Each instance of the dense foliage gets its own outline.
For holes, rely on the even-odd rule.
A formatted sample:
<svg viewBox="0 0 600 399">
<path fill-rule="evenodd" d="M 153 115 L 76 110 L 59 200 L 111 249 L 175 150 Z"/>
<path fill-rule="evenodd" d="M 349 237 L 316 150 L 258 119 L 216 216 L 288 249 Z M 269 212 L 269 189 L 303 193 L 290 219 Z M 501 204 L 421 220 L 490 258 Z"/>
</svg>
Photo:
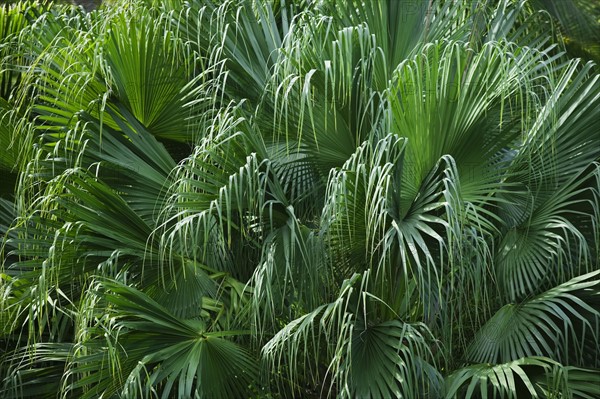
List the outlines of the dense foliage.
<svg viewBox="0 0 600 399">
<path fill-rule="evenodd" d="M 210 398 L 356 397 L 449 398 L 600 398 L 600 78 L 594 64 L 570 57 L 550 15 L 526 1 L 417 1 L 303 0 L 127 1 L 89 13 L 75 6 L 29 3 L 0 7 L 0 174 L 3 186 L 0 202 L 1 265 L 0 284 L 0 397 L 129 398 L 151 397 Z"/>
</svg>

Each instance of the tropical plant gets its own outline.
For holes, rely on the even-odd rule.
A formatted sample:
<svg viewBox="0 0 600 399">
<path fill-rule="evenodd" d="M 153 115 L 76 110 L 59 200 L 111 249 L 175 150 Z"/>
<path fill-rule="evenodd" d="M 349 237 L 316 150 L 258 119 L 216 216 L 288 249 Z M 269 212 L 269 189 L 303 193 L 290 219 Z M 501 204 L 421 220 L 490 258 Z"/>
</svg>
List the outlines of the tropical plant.
<svg viewBox="0 0 600 399">
<path fill-rule="evenodd" d="M 2 31 L 2 87 L 0 144 L 17 149 L 0 160 L 19 174 L 14 198 L 0 201 L 0 233 L 3 237 L 0 288 L 0 397 L 32 397 L 213 398 L 345 397 L 460 398 L 595 398 L 600 396 L 600 80 L 592 64 L 569 58 L 549 16 L 525 1 L 479 1 L 237 0 L 217 1 L 129 0 L 88 13 L 74 6 L 27 3 L 27 22 Z M 18 13 L 5 7 L 1 19 Z"/>
</svg>

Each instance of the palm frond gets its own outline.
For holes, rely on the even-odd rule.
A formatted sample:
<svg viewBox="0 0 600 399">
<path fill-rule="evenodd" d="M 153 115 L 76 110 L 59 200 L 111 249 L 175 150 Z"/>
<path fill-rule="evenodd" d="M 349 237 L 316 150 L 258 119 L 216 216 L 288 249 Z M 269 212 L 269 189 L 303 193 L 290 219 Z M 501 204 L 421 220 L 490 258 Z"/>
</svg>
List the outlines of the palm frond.
<svg viewBox="0 0 600 399">
<path fill-rule="evenodd" d="M 492 398 L 499 398 L 516 399 L 525 395 L 534 398 L 541 398 L 536 391 L 535 381 L 530 375 L 532 368 L 536 374 L 551 373 L 557 363 L 547 358 L 537 357 L 527 357 L 514 361 L 495 365 L 491 364 L 478 364 L 460 369 L 446 378 L 446 399 L 457 398 L 479 398 L 483 399 Z"/>
<path fill-rule="evenodd" d="M 600 317 L 598 309 L 598 279 L 599 271 L 595 271 L 570 280 L 528 300 L 515 304 L 505 305 L 482 327 L 469 347 L 467 353 L 467 360 L 478 363 L 503 363 L 530 356 L 540 355 L 555 359 L 564 364 L 580 365 L 585 364 L 598 366 L 599 360 L 593 349 L 598 346 L 600 338 L 596 333 Z"/>
<path fill-rule="evenodd" d="M 417 391 L 424 397 L 437 397 L 442 393 L 443 381 L 441 376 L 434 366 L 426 362 L 431 356 L 429 342 L 431 338 L 421 331 L 425 326 L 405 324 L 398 320 L 392 320 L 378 324 L 362 328 L 358 326 L 353 330 L 352 351 L 352 371 L 350 379 L 352 396 L 364 398 L 393 397 L 399 398 L 413 396 Z"/>
<path fill-rule="evenodd" d="M 175 316 L 162 306 L 138 290 L 119 282 L 104 279 L 99 282 L 98 289 L 103 291 L 103 299 L 111 305 L 113 321 L 109 333 L 117 345 L 127 347 L 129 367 L 125 381 L 113 380 L 114 376 L 102 370 L 107 367 L 114 372 L 122 366 L 110 363 L 115 360 L 109 352 L 102 356 L 84 354 L 73 359 L 74 365 L 70 372 L 75 375 L 88 375 L 87 379 L 95 378 L 97 385 L 96 389 L 84 393 L 81 397 L 94 397 L 102 392 L 102 388 L 128 396 L 145 396 L 160 389 L 162 397 L 168 397 L 170 393 L 186 397 L 193 396 L 223 398 L 245 396 L 250 382 L 256 378 L 256 363 L 245 349 L 231 341 L 231 337 L 243 335 L 245 331 L 209 331 L 209 326 L 199 319 L 182 319 Z M 76 379 L 67 390 L 78 389 L 83 386 L 83 382 Z M 109 351 L 120 350 L 116 346 Z M 102 336 L 95 338 L 102 340 Z"/>
</svg>

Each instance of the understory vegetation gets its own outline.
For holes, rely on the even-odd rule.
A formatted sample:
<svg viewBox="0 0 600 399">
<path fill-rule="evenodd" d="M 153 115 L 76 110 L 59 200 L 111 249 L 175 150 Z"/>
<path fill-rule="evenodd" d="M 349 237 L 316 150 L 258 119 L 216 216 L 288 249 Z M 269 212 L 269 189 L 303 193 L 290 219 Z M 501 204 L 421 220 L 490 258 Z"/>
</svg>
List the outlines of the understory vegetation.
<svg viewBox="0 0 600 399">
<path fill-rule="evenodd" d="M 600 79 L 595 62 L 575 57 L 554 13 L 541 10 L 540 1 L 256 0 L 120 0 L 90 12 L 72 5 L 31 2 L 0 6 L 0 397 L 5 398 L 525 398 L 599 398 L 600 392 Z M 582 44 L 577 51 L 593 60 L 597 50 Z M 591 17 L 587 37 L 598 32 Z"/>
</svg>

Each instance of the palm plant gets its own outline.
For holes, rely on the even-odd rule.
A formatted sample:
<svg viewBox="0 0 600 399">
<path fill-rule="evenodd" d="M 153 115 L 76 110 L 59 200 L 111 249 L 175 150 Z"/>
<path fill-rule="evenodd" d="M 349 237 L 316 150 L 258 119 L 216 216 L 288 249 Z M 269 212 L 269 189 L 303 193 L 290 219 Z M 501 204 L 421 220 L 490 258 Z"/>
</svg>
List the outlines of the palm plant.
<svg viewBox="0 0 600 399">
<path fill-rule="evenodd" d="M 569 58 L 548 17 L 524 1 L 414 2 L 208 0 L 191 2 L 137 0 L 87 13 L 76 7 L 31 3 L 30 21 L 3 35 L 2 46 L 12 46 L 5 63 L 19 76 L 0 74 L 0 87 L 12 87 L 0 106 L 6 122 L 0 129 L 0 143 L 8 139 L 19 151 L 4 160 L 20 173 L 14 201 L 0 202 L 0 233 L 3 237 L 0 294 L 0 391 L 3 397 L 230 397 L 589 398 L 599 397 L 600 271 L 600 79 L 592 64 Z"/>
</svg>

